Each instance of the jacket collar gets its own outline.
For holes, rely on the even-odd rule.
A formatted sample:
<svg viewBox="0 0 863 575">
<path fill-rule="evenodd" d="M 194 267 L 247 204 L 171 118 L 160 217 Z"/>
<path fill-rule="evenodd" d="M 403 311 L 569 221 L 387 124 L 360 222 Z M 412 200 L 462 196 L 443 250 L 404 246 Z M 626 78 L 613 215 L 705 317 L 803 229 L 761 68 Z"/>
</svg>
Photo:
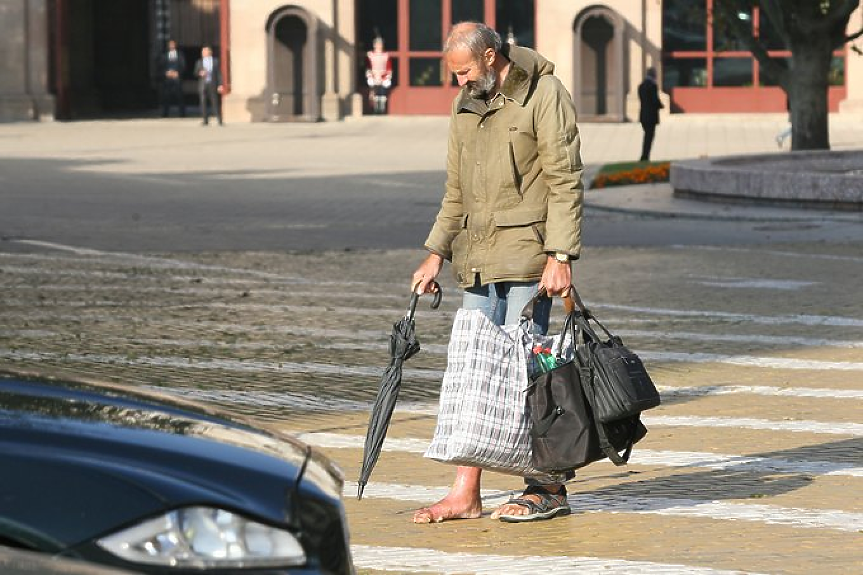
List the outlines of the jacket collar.
<svg viewBox="0 0 863 575">
<path fill-rule="evenodd" d="M 531 83 L 531 78 L 528 72 L 513 62 L 511 62 L 510 69 L 500 91 L 504 96 L 517 102 L 522 106 L 524 106 L 529 94 Z"/>
<path fill-rule="evenodd" d="M 531 87 L 532 81 L 530 74 L 514 62 L 510 60 L 510 68 L 505 80 L 500 89 L 500 93 L 505 97 L 514 101 L 523 107 L 528 98 Z M 456 108 L 458 112 L 465 111 L 469 111 L 482 116 L 488 112 L 488 108 L 481 99 L 471 97 L 468 93 L 467 89 L 463 88 L 459 94 Z"/>
</svg>

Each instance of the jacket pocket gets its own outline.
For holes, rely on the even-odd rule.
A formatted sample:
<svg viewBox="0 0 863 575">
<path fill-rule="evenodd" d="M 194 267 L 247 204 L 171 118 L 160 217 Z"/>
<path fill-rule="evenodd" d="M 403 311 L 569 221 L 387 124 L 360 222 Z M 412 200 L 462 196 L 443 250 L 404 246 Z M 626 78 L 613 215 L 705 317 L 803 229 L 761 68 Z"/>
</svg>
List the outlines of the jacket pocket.
<svg viewBox="0 0 863 575">
<path fill-rule="evenodd" d="M 451 245 L 452 261 L 453 267 L 456 272 L 461 272 L 467 260 L 467 253 L 469 249 L 469 241 L 467 228 L 468 214 L 464 214 L 461 218 L 461 223 L 458 231 L 453 240 Z"/>
<path fill-rule="evenodd" d="M 518 207 L 505 210 L 500 210 L 493 213 L 496 239 L 497 244 L 513 244 L 509 247 L 519 246 L 523 249 L 529 245 L 538 245 L 540 252 L 544 243 L 546 212 L 545 207 Z"/>
<path fill-rule="evenodd" d="M 541 275 L 546 259 L 542 237 L 544 233 L 546 214 L 545 206 L 522 206 L 493 212 L 494 232 L 493 248 L 489 256 L 496 273 L 501 277 L 510 278 L 531 279 Z"/>
<path fill-rule="evenodd" d="M 538 157 L 537 141 L 534 133 L 525 127 L 514 126 L 510 126 L 508 130 L 508 159 L 511 167 L 513 182 L 520 193 L 524 191 L 521 188 L 525 175 L 531 172 Z"/>
<path fill-rule="evenodd" d="M 523 193 L 521 187 L 522 179 L 515 156 L 514 145 L 510 136 L 510 141 L 508 142 L 509 160 L 510 168 L 514 186 L 521 196 Z"/>
<path fill-rule="evenodd" d="M 527 226 L 539 222 L 545 222 L 546 218 L 546 209 L 543 205 L 536 207 L 517 207 L 504 210 L 498 210 L 493 213 L 494 222 L 496 227 L 510 227 Z"/>
<path fill-rule="evenodd" d="M 545 222 L 537 222 L 531 225 L 532 229 L 537 241 L 541 245 L 545 246 Z"/>
</svg>

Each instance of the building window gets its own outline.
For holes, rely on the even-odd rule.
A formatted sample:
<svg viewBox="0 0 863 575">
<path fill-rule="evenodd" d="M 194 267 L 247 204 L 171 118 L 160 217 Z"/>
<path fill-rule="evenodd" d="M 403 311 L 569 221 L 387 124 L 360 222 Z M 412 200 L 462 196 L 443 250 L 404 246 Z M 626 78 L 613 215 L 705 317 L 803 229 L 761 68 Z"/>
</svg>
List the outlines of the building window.
<svg viewBox="0 0 863 575">
<path fill-rule="evenodd" d="M 451 23 L 454 24 L 461 22 L 471 21 L 484 22 L 485 20 L 484 0 L 459 0 L 452 3 L 451 10 Z"/>
<path fill-rule="evenodd" d="M 747 87 L 752 86 L 753 78 L 753 60 L 750 58 L 743 58 L 736 57 L 732 58 L 714 58 L 713 63 L 713 86 L 728 86 Z"/>
<path fill-rule="evenodd" d="M 442 63 L 441 59 L 436 57 L 428 58 L 415 57 L 410 59 L 409 63 L 410 79 L 410 86 L 443 86 L 443 78 Z"/>
<path fill-rule="evenodd" d="M 845 60 L 844 56 L 838 55 L 834 55 L 831 64 L 831 68 L 828 79 L 831 86 L 845 86 Z"/>
<path fill-rule="evenodd" d="M 706 4 L 702 2 L 694 2 L 690 0 L 665 0 L 663 4 L 663 49 L 670 52 L 693 51 L 705 51 L 707 47 L 707 19 Z"/>
<path fill-rule="evenodd" d="M 723 13 L 722 16 L 714 14 L 712 26 L 712 34 L 713 50 L 717 52 L 728 52 L 747 51 L 748 49 L 744 40 L 741 36 L 741 31 L 745 30 L 745 34 L 749 36 L 755 35 L 754 20 L 754 12 L 756 8 L 729 14 Z"/>
<path fill-rule="evenodd" d="M 495 9 L 495 27 L 505 42 L 509 41 L 521 46 L 533 48 L 535 44 L 534 30 L 535 4 L 534 0 L 496 0 Z"/>
<path fill-rule="evenodd" d="M 707 62 L 706 58 L 696 57 L 694 58 L 666 58 L 663 63 L 663 86 L 668 87 L 674 86 L 683 87 L 707 87 Z"/>
<path fill-rule="evenodd" d="M 721 0 L 662 0 L 663 59 L 663 90 L 672 94 L 672 111 L 785 111 L 785 97 L 779 89 L 778 80 L 764 71 L 741 37 L 741 33 L 757 38 L 767 49 L 769 57 L 775 61 L 790 65 L 791 55 L 783 38 L 756 2 L 734 13 L 713 11 L 721 5 Z M 836 52 L 832 63 L 829 81 L 832 90 L 841 89 L 842 93 L 830 94 L 837 103 L 845 89 L 845 59 L 843 49 Z"/>
<path fill-rule="evenodd" d="M 440 51 L 443 43 L 443 32 L 440 24 L 442 20 L 442 0 L 410 0 L 409 41 L 409 50 L 414 51 Z"/>
</svg>

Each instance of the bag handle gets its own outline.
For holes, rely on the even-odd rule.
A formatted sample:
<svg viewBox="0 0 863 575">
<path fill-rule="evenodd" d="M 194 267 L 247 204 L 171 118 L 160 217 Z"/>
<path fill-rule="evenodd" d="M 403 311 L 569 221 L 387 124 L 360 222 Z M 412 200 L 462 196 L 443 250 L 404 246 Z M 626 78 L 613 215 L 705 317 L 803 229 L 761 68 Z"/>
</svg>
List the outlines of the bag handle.
<svg viewBox="0 0 863 575">
<path fill-rule="evenodd" d="M 602 341 L 599 336 L 590 324 L 592 320 L 602 330 L 609 339 L 612 339 L 616 337 L 592 314 L 587 315 L 582 314 L 576 321 L 587 337 L 596 342 Z"/>
<path fill-rule="evenodd" d="M 576 306 L 585 317 L 593 317 L 585 306 L 581 298 L 572 284 L 565 293 L 561 296 L 564 304 L 564 308 L 567 314 L 574 313 Z M 539 300 L 547 296 L 547 291 L 544 286 L 540 286 L 537 292 L 531 300 L 526 304 L 521 313 L 521 317 L 525 320 L 532 321 L 534 316 L 534 309 Z"/>
<path fill-rule="evenodd" d="M 584 317 L 588 318 L 593 317 L 591 313 L 586 307 L 576 289 L 574 285 L 570 285 L 569 289 L 566 292 L 563 297 L 564 299 L 564 303 L 567 313 L 572 313 L 575 309 L 576 305 Z"/>
<path fill-rule="evenodd" d="M 534 316 L 535 306 L 542 298 L 546 296 L 546 290 L 541 287 L 527 303 L 524 307 L 521 312 L 521 316 L 522 320 L 532 321 Z"/>
</svg>

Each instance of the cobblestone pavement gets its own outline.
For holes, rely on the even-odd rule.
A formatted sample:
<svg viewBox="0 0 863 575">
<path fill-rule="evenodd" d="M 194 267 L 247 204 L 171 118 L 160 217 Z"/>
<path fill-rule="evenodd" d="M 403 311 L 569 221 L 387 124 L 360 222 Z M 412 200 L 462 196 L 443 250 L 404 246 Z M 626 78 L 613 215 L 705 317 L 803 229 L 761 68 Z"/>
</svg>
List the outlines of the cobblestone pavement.
<svg viewBox="0 0 863 575">
<path fill-rule="evenodd" d="M 434 312 L 421 302 L 416 325 L 424 350 L 408 363 L 400 406 L 364 501 L 353 500 L 369 406 L 387 358 L 386 340 L 392 324 L 405 313 L 408 276 L 424 254 L 414 250 L 336 252 L 324 254 L 231 252 L 140 254 L 49 248 L 7 241 L 0 244 L 0 369 L 82 377 L 157 387 L 260 418 L 265 424 L 298 433 L 336 460 L 347 474 L 346 502 L 357 564 L 365 572 L 492 573 L 863 573 L 863 329 L 863 242 L 722 247 L 587 248 L 575 271 L 583 295 L 599 317 L 644 357 L 665 398 L 662 406 L 644 415 L 650 431 L 626 468 L 599 462 L 580 472 L 569 488 L 574 515 L 538 524 L 506 525 L 487 518 L 425 526 L 410 524 L 412 509 L 443 496 L 454 469 L 421 457 L 431 436 L 448 332 L 460 298 L 445 274 L 443 308 Z M 483 485 L 487 512 L 521 486 L 518 479 L 487 472 Z"/>
</svg>

